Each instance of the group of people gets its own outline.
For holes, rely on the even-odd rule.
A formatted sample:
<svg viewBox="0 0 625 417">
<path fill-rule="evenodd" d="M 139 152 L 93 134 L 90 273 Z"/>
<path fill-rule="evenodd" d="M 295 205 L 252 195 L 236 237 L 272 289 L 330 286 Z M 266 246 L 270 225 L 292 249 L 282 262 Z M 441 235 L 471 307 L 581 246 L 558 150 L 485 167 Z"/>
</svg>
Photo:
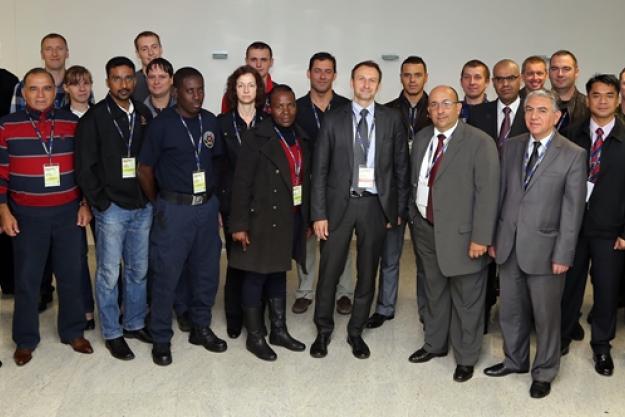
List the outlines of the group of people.
<svg viewBox="0 0 625 417">
<path fill-rule="evenodd" d="M 407 225 L 416 257 L 417 304 L 425 342 L 408 359 L 419 364 L 453 351 L 457 365 L 452 378 L 460 383 L 472 378 L 492 308 L 499 291 L 504 360 L 483 370 L 493 378 L 530 371 L 529 344 L 532 326 L 537 338 L 530 393 L 535 399 L 546 396 L 572 341 L 585 338 L 579 320 L 588 271 L 592 277 L 591 345 L 597 373 L 612 376 L 611 341 L 615 336 L 619 289 L 625 261 L 625 107 L 618 99 L 625 91 L 625 75 L 596 74 L 586 82 L 586 96 L 576 89 L 579 67 L 573 52 L 558 50 L 548 60 L 532 55 L 520 65 L 505 58 L 491 69 L 476 58 L 465 63 L 459 76 L 464 98 L 450 85 L 435 86 L 427 95 L 428 66 L 420 56 L 409 56 L 400 66 L 400 97 L 383 106 L 375 101 L 383 73 L 374 61 L 360 61 L 350 72 L 351 100 L 335 93 L 332 87 L 337 74 L 336 58 L 325 51 L 312 55 L 307 69 L 311 90 L 298 100 L 291 87 L 271 80 L 272 50 L 265 42 L 254 42 L 246 49 L 245 62 L 228 77 L 219 117 L 203 109 L 204 81 L 200 72 L 192 67 L 175 68 L 163 57 L 160 36 L 150 31 L 138 34 L 134 44 L 142 65 L 138 71 L 128 57 L 113 57 L 106 64 L 107 96 L 95 104 L 90 71 L 78 65 L 66 69 L 67 41 L 59 34 L 47 34 L 40 43 L 45 68 L 30 69 L 21 81 L 2 71 L 3 117 L 0 121 L 0 225 L 2 229 L 2 291 L 16 294 L 13 320 L 14 360 L 19 367 L 29 362 L 39 341 L 38 314 L 51 301 L 51 275 L 55 276 L 59 302 L 58 330 L 61 341 L 81 353 L 94 352 L 83 331 L 94 327 L 94 306 L 106 347 L 117 360 L 134 359 L 127 337 L 151 344 L 155 364 L 170 365 L 173 311 L 181 331 L 189 332 L 189 342 L 213 352 L 225 352 L 228 344 L 211 331 L 211 312 L 219 282 L 220 230 L 223 226 L 228 263 L 224 291 L 228 337 L 237 338 L 246 329 L 246 348 L 261 360 L 277 360 L 273 345 L 299 352 L 307 347 L 287 331 L 286 275 L 295 259 L 299 281 L 292 313 L 301 315 L 313 302 L 317 335 L 309 350 L 314 358 L 326 357 L 334 328 L 334 311 L 350 315 L 346 337 L 355 358 L 368 359 L 370 351 L 362 336 L 365 329 L 376 329 L 395 317 L 400 262 Z M 85 227 L 92 225 L 96 249 L 95 300 L 88 268 Z M 355 283 L 353 288 L 350 244 L 356 233 Z M 489 102 L 485 93 L 491 79 L 498 98 Z M 318 241 L 319 245 L 318 283 L 313 291 Z M 377 301 L 372 315 L 377 276 Z"/>
</svg>

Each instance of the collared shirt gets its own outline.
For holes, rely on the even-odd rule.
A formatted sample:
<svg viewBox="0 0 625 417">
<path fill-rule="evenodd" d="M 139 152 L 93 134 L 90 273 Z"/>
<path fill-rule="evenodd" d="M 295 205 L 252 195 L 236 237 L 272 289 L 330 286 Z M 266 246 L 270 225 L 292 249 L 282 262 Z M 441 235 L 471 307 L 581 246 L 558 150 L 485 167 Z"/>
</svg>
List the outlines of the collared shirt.
<svg viewBox="0 0 625 417">
<path fill-rule="evenodd" d="M 151 96 L 148 96 L 144 101 L 143 103 L 150 111 L 153 117 L 155 117 L 165 108 L 161 109 L 157 108 L 153 105 L 152 101 Z M 167 106 L 164 108 L 174 107 L 176 104 L 176 100 L 174 96 L 170 95 L 169 101 Z"/>
<path fill-rule="evenodd" d="M 604 142 L 611 132 L 614 127 L 615 123 L 615 117 L 610 122 L 603 126 L 599 126 L 591 117 L 590 122 L 590 130 L 592 146 L 596 142 L 597 136 L 596 130 L 600 127 L 603 131 L 603 138 Z"/>
<path fill-rule="evenodd" d="M 434 128 L 434 133 L 430 141 L 427 149 L 422 160 L 419 175 L 418 187 L 422 186 L 421 184 L 427 185 L 429 173 L 433 164 L 433 161 L 438 143 L 438 135 L 442 133 L 445 137 L 443 142 L 444 146 L 444 150 L 445 152 L 454 132 L 458 125 L 458 121 L 454 126 L 443 132 L 440 131 L 436 128 Z M 416 202 L 418 210 L 423 217 L 426 218 L 427 205 L 423 205 Z"/>
<path fill-rule="evenodd" d="M 369 136 L 369 147 L 366 162 L 366 168 L 374 168 L 374 179 L 375 177 L 375 141 L 376 135 L 374 111 L 375 107 L 375 102 L 373 102 L 366 108 L 368 111 L 366 118 Z M 352 101 L 352 111 L 354 116 L 353 119 L 354 123 L 352 123 L 353 129 L 353 146 L 361 146 L 356 143 L 356 130 L 361 118 L 360 113 L 364 108 L 354 101 Z M 377 194 L 377 188 L 374 181 L 373 187 L 365 189 L 365 190 L 374 194 Z"/>
<path fill-rule="evenodd" d="M 512 126 L 514 119 L 520 105 L 521 101 L 520 97 L 517 97 L 511 104 L 507 105 L 503 104 L 498 98 L 497 103 L 497 127 L 498 125 L 497 132 L 498 136 L 500 135 L 501 127 L 504 120 L 505 115 L 503 111 L 505 107 L 509 107 L 511 111 L 509 115 L 510 119 L 510 125 Z"/>
<path fill-rule="evenodd" d="M 528 162 L 530 158 L 534 148 L 533 144 L 537 141 L 541 143 L 541 145 L 538 149 L 537 164 L 541 162 L 544 155 L 547 149 L 547 145 L 554 135 L 555 129 L 551 134 L 540 140 L 537 139 L 530 134 L 530 137 L 527 145 L 524 159 L 524 163 Z M 523 168 L 525 171 L 525 166 Z"/>
<path fill-rule="evenodd" d="M 134 106 L 132 100 L 129 100 L 129 106 L 128 110 L 127 110 L 118 104 L 116 103 L 118 106 L 120 110 L 121 110 L 127 115 L 129 124 L 132 120 L 132 115 L 134 112 Z"/>
</svg>

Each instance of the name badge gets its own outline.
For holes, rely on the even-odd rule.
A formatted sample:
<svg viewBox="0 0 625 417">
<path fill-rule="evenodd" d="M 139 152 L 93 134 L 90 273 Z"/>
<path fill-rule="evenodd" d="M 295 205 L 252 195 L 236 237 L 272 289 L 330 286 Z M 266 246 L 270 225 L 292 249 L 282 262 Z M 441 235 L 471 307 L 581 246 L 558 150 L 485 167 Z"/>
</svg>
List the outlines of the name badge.
<svg viewBox="0 0 625 417">
<path fill-rule="evenodd" d="M 44 187 L 57 187 L 61 185 L 60 182 L 61 178 L 60 173 L 60 168 L 59 164 L 46 164 L 43 166 L 44 172 Z"/>
<path fill-rule="evenodd" d="M 358 177 L 358 187 L 363 189 L 370 188 L 374 188 L 374 168 L 370 168 L 365 166 L 359 166 Z"/>
<path fill-rule="evenodd" d="M 201 170 L 199 171 L 193 172 L 193 194 L 198 194 L 205 193 L 206 191 L 205 171 Z"/>
<path fill-rule="evenodd" d="M 428 203 L 429 188 L 428 185 L 427 181 L 421 180 L 420 180 L 418 184 L 417 191 L 417 195 L 416 202 L 417 206 L 423 206 L 427 207 Z"/>
<path fill-rule="evenodd" d="M 589 181 L 587 181 L 586 184 L 586 202 L 587 204 L 592 194 L 595 184 Z"/>
<path fill-rule="evenodd" d="M 296 185 L 298 186 L 293 186 L 293 204 L 294 206 L 298 206 L 302 204 L 302 185 Z"/>
<path fill-rule="evenodd" d="M 123 179 L 130 178 L 135 178 L 136 176 L 136 162 L 134 157 L 129 157 L 127 158 L 122 158 L 121 164 L 122 170 L 122 177 Z"/>
</svg>

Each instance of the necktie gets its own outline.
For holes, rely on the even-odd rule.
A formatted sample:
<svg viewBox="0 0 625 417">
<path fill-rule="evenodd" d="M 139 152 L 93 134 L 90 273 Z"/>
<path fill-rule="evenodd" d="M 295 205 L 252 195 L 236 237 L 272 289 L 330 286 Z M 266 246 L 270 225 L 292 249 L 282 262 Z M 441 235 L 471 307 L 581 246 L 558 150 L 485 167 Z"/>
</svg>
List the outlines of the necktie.
<svg viewBox="0 0 625 417">
<path fill-rule="evenodd" d="M 535 171 L 535 166 L 537 162 L 538 158 L 538 152 L 541 145 L 540 141 L 533 141 L 533 149 L 525 169 L 525 179 L 524 183 L 526 188 L 530 181 Z"/>
<path fill-rule="evenodd" d="M 368 114 L 368 109 L 362 109 L 360 113 L 360 119 L 357 126 L 356 133 L 356 139 L 354 142 L 353 150 L 354 158 L 353 171 L 352 188 L 355 190 L 359 190 L 358 184 L 359 176 L 359 167 L 366 165 L 367 156 L 370 142 L 368 136 L 368 124 L 366 118 Z"/>
<path fill-rule="evenodd" d="M 507 106 L 503 108 L 504 118 L 500 128 L 497 145 L 500 149 L 508 138 L 511 128 L 511 122 L 510 117 L 511 109 Z"/>
<path fill-rule="evenodd" d="M 602 128 L 596 128 L 596 139 L 592 147 L 590 155 L 589 172 L 588 181 L 595 183 L 597 179 L 598 175 L 600 171 L 600 164 L 601 152 L 604 141 L 603 136 L 604 132 L 603 132 Z"/>
<path fill-rule="evenodd" d="M 437 147 L 434 156 L 432 167 L 431 167 L 428 179 L 428 202 L 426 210 L 426 218 L 430 223 L 434 224 L 433 215 L 433 211 L 432 190 L 434 181 L 439 167 L 443 157 L 445 135 L 440 134 L 437 136 L 438 142 Z"/>
</svg>

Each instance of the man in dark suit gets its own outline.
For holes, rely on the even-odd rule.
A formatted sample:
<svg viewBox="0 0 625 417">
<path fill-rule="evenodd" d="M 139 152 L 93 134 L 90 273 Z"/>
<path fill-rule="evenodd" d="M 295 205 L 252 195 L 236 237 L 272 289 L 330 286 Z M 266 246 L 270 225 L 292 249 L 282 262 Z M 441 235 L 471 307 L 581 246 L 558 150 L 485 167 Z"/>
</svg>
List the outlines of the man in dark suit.
<svg viewBox="0 0 625 417">
<path fill-rule="evenodd" d="M 372 61 L 364 61 L 354 67 L 351 74 L 351 84 L 354 94 L 353 102 L 326 115 L 315 146 L 311 196 L 311 217 L 316 235 L 321 241 L 321 255 L 316 298 L 315 319 L 318 335 L 310 350 L 311 357 L 323 357 L 327 355 L 327 347 L 334 327 L 333 308 L 337 282 L 343 270 L 352 235 L 355 229 L 357 238 L 357 276 L 352 313 L 348 326 L 348 341 L 356 358 L 367 359 L 371 352 L 361 336 L 369 314 L 375 287 L 375 277 L 387 229 L 398 224 L 406 215 L 408 192 L 408 145 L 399 113 L 373 102 L 382 76 L 378 65 Z"/>
<path fill-rule="evenodd" d="M 612 376 L 614 366 L 610 353 L 610 342 L 615 336 L 619 290 L 625 259 L 625 158 L 625 124 L 614 115 L 618 105 L 619 81 L 612 75 L 594 75 L 586 84 L 587 100 L 591 116 L 577 124 L 570 126 L 564 133 L 570 140 L 588 151 L 586 208 L 581 232 L 575 251 L 575 260 L 566 277 L 566 283 L 562 300 L 562 353 L 566 354 L 577 326 L 584 295 L 589 266 L 593 288 L 593 301 L 591 331 L 591 346 L 594 352 L 595 370 L 601 375 Z"/>
<path fill-rule="evenodd" d="M 541 89 L 528 93 L 525 104 L 525 120 L 530 132 L 510 139 L 501 150 L 501 181 L 498 223 L 494 246 L 489 248 L 489 253 L 500 267 L 501 302 L 500 321 L 504 344 L 505 360 L 484 370 L 487 376 L 499 377 L 514 373 L 527 373 L 529 368 L 530 333 L 533 319 L 536 330 L 536 354 L 532 369 L 531 398 L 541 398 L 549 394 L 551 383 L 557 375 L 560 359 L 559 344 L 560 314 L 559 304 L 564 286 L 564 274 L 573 263 L 575 244 L 582 219 L 585 189 L 585 151 L 558 134 L 554 127 L 560 117 L 555 97 L 551 92 Z"/>
</svg>

